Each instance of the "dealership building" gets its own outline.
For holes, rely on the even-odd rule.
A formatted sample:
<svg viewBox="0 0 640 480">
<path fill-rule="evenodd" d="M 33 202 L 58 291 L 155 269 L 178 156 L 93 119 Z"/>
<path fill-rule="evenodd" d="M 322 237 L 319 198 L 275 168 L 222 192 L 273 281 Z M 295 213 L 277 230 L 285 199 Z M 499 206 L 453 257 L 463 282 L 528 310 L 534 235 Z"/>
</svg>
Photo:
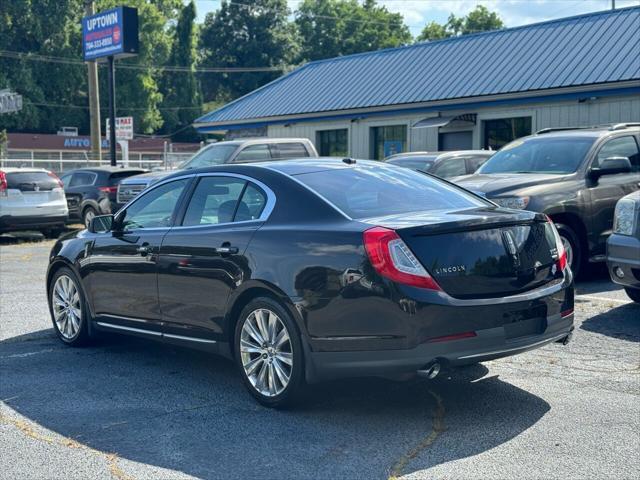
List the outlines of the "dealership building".
<svg viewBox="0 0 640 480">
<path fill-rule="evenodd" d="M 514 28 L 475 34 L 308 63 L 264 86 L 196 120 L 195 127 L 202 133 L 224 132 L 228 138 L 254 136 L 310 138 L 321 154 L 381 159 L 395 152 L 470 149 L 497 149 L 509 141 L 547 127 L 564 127 L 640 121 L 640 6 L 571 17 Z"/>
</svg>

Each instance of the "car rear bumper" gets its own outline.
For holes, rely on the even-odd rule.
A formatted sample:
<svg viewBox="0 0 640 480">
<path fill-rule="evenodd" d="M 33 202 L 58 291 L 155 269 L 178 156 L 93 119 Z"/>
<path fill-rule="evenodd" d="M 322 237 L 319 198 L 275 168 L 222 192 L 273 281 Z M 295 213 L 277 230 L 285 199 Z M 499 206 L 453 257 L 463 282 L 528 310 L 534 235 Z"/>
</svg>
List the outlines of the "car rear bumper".
<svg viewBox="0 0 640 480">
<path fill-rule="evenodd" d="M 476 337 L 436 343 L 424 343 L 412 349 L 402 350 L 357 351 L 347 352 L 311 352 L 311 362 L 312 370 L 311 381 L 344 377 L 367 376 L 384 376 L 414 373 L 435 362 L 445 366 L 456 367 L 510 356 L 538 348 L 555 341 L 561 341 L 569 336 L 573 330 L 574 315 L 572 313 L 565 316 L 558 314 L 547 318 L 547 327 L 542 334 L 510 339 L 506 338 L 505 329 L 501 327 L 475 331 Z"/>
<path fill-rule="evenodd" d="M 640 239 L 631 236 L 612 234 L 607 241 L 607 264 L 610 276 L 613 282 L 627 287 L 640 288 Z"/>
<path fill-rule="evenodd" d="M 63 227 L 67 219 L 67 215 L 61 215 L 24 216 L 14 216 L 8 215 L 0 216 L 0 232 L 47 228 L 58 227 Z"/>
</svg>

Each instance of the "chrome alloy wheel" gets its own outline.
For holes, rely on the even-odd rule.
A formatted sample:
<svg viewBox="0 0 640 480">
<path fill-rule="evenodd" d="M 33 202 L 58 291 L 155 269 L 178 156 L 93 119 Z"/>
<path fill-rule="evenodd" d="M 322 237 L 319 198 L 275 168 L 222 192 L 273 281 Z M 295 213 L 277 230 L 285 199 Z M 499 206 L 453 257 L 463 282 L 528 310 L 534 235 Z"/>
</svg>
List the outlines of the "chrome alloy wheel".
<svg viewBox="0 0 640 480">
<path fill-rule="evenodd" d="M 67 340 L 72 340 L 78 333 L 81 326 L 82 312 L 79 292 L 74 281 L 68 275 L 61 275 L 56 281 L 52 290 L 52 303 L 54 320 L 61 335 Z"/>
<path fill-rule="evenodd" d="M 95 211 L 93 209 L 89 208 L 84 215 L 84 223 L 87 229 L 90 225 L 91 221 L 97 216 Z"/>
<path fill-rule="evenodd" d="M 267 309 L 257 309 L 250 313 L 244 321 L 240 337 L 240 355 L 245 374 L 253 387 L 261 394 L 268 397 L 273 397 L 283 392 L 289 383 L 291 377 L 293 365 L 293 356 L 291 339 L 285 325 L 275 312 Z"/>
</svg>

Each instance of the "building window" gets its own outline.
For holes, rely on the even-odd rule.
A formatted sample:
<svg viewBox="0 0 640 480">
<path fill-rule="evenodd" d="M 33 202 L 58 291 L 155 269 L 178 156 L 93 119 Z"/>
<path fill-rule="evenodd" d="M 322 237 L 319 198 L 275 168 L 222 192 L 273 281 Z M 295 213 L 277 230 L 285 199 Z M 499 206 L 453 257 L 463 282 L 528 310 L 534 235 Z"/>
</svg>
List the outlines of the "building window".
<svg viewBox="0 0 640 480">
<path fill-rule="evenodd" d="M 344 157 L 348 156 L 348 129 L 336 129 L 334 130 L 330 130 L 318 131 L 316 144 L 319 148 L 319 154 L 322 156 L 339 156 Z"/>
<path fill-rule="evenodd" d="M 401 153 L 407 150 L 407 125 L 398 125 L 396 126 L 371 127 L 371 157 L 377 160 L 381 160 L 397 153 Z"/>
<path fill-rule="evenodd" d="M 483 121 L 484 141 L 484 148 L 488 149 L 497 150 L 506 144 L 518 138 L 532 134 L 532 117 L 516 117 L 514 118 L 508 118 Z"/>
</svg>

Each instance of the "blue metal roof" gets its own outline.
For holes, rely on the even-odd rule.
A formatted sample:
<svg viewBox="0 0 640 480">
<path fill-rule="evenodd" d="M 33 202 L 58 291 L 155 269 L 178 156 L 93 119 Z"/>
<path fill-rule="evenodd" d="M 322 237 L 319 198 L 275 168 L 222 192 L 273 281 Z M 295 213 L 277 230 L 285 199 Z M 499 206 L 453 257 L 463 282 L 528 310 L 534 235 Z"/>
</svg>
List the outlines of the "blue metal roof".
<svg viewBox="0 0 640 480">
<path fill-rule="evenodd" d="M 196 120 L 197 127 L 203 124 L 223 126 L 275 117 L 373 107 L 400 105 L 511 93 L 519 93 L 578 86 L 597 85 L 640 79 L 640 7 L 630 7 L 555 20 L 514 28 L 475 34 L 391 49 L 352 55 L 308 63 L 264 86 Z"/>
</svg>

